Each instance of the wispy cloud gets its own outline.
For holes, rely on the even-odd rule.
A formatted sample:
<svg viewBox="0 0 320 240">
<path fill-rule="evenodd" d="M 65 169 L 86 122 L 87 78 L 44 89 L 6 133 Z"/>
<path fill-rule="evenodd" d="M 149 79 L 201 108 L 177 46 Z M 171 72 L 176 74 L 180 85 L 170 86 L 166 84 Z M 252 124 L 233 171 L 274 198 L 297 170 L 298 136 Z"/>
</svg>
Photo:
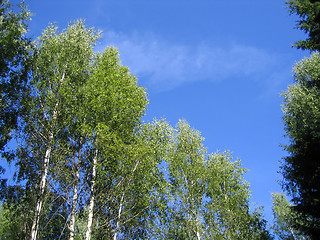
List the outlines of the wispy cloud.
<svg viewBox="0 0 320 240">
<path fill-rule="evenodd" d="M 255 47 L 236 44 L 227 44 L 224 46 L 217 46 L 207 43 L 201 43 L 194 45 L 179 44 L 166 41 L 152 35 L 135 33 L 129 36 L 111 31 L 104 34 L 104 38 L 108 45 L 113 45 L 119 48 L 122 62 L 126 65 L 130 67 L 131 71 L 150 88 L 161 90 L 171 89 L 185 83 L 199 81 L 220 81 L 231 78 L 246 77 L 250 78 L 254 80 L 272 78 L 276 71 L 282 71 L 279 65 L 279 57 L 264 50 Z"/>
</svg>

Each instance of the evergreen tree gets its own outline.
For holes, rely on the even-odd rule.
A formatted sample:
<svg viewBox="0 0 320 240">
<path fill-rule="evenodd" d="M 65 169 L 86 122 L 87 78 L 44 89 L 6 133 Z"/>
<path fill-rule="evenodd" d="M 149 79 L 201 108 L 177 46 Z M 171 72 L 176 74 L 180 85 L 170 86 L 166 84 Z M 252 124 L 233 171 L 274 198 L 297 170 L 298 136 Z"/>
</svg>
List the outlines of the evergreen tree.
<svg viewBox="0 0 320 240">
<path fill-rule="evenodd" d="M 315 240 L 320 233 L 320 174 L 319 170 L 320 166 L 320 83 L 320 58 L 319 53 L 315 53 L 309 58 L 305 58 L 294 66 L 295 78 L 295 84 L 288 87 L 287 91 L 283 94 L 284 100 L 283 110 L 284 114 L 284 121 L 286 133 L 289 139 L 289 144 L 284 147 L 289 154 L 284 160 L 282 171 L 284 178 L 284 187 L 293 198 L 294 207 L 293 208 L 296 213 L 295 227 Z"/>
<path fill-rule="evenodd" d="M 291 14 L 296 14 L 300 17 L 297 23 L 297 28 L 304 32 L 308 35 L 307 39 L 298 41 L 293 45 L 304 50 L 320 50 L 320 2 L 316 0 L 290 0 L 285 2 L 287 4 Z"/>
</svg>

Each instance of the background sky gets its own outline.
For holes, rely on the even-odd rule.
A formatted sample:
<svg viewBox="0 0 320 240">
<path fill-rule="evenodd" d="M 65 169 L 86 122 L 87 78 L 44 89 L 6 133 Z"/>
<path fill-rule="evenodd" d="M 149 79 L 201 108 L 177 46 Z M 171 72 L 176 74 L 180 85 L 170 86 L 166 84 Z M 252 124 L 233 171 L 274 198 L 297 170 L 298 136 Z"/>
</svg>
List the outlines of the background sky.
<svg viewBox="0 0 320 240">
<path fill-rule="evenodd" d="M 101 51 L 112 44 L 119 49 L 122 62 L 138 77 L 139 85 L 146 87 L 150 102 L 144 121 L 150 121 L 154 118 L 165 118 L 174 126 L 180 118 L 187 120 L 192 127 L 200 131 L 205 138 L 204 144 L 210 152 L 230 150 L 235 158 L 240 158 L 244 167 L 249 170 L 245 178 L 251 185 L 252 197 L 251 202 L 265 207 L 265 215 L 268 220 L 272 220 L 271 201 L 271 193 L 281 191 L 280 185 L 276 182 L 282 178 L 278 173 L 281 159 L 286 154 L 279 145 L 286 143 L 283 130 L 281 106 L 282 99 L 280 95 L 293 81 L 292 65 L 310 53 L 290 47 L 294 42 L 305 37 L 299 30 L 294 29 L 296 16 L 289 16 L 284 1 L 270 0 L 152 0 L 24 0 L 33 14 L 29 27 L 32 38 L 37 38 L 50 22 L 54 22 L 63 30 L 69 23 L 80 18 L 85 19 L 87 26 L 103 31 L 103 36 L 96 48 Z"/>
</svg>

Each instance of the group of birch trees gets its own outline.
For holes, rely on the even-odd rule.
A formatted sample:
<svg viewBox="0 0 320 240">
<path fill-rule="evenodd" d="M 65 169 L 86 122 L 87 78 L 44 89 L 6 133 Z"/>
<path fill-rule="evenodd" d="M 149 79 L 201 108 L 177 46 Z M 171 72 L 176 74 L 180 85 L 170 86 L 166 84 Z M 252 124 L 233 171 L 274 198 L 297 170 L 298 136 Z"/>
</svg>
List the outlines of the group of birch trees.
<svg viewBox="0 0 320 240">
<path fill-rule="evenodd" d="M 129 69 L 121 64 L 118 51 L 112 47 L 108 47 L 101 53 L 94 52 L 94 47 L 101 34 L 93 29 L 86 27 L 83 21 L 77 21 L 61 32 L 56 25 L 50 25 L 35 42 L 30 41 L 25 36 L 28 11 L 22 9 L 20 13 L 11 12 L 9 3 L 1 0 L 1 52 L 3 56 L 1 64 L 1 159 L 15 166 L 14 183 L 1 179 L 0 239 L 201 239 L 270 239 L 261 212 L 250 210 L 249 203 L 250 194 L 249 185 L 243 178 L 245 171 L 238 160 L 233 161 L 230 153 L 224 152 L 209 154 L 203 144 L 203 139 L 198 131 L 192 129 L 186 121 L 180 121 L 174 128 L 164 120 L 155 120 L 149 124 L 141 122 L 148 102 L 146 90 L 138 85 L 136 77 L 130 73 Z M 17 47 L 8 43 L 17 43 Z"/>
</svg>

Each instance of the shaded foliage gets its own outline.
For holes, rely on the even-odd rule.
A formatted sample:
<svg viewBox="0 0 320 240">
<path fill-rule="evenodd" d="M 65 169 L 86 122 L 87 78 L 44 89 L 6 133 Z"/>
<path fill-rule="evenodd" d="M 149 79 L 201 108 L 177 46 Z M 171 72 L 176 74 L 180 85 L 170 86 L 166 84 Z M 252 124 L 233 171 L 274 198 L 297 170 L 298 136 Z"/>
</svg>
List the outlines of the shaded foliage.
<svg viewBox="0 0 320 240">
<path fill-rule="evenodd" d="M 285 180 L 284 185 L 285 188 L 293 198 L 294 207 L 292 207 L 296 213 L 296 218 L 300 220 L 295 222 L 296 227 L 307 235 L 314 237 L 318 236 L 320 232 L 320 170 L 320 112 L 319 108 L 320 104 L 320 77 L 319 73 L 320 63 L 320 58 L 319 53 L 315 53 L 309 58 L 305 58 L 296 65 L 294 69 L 295 73 L 295 84 L 290 86 L 284 95 L 285 100 L 283 105 L 285 129 L 290 143 L 284 147 L 290 155 L 284 158 L 284 163 L 282 167 L 282 172 Z"/>
<path fill-rule="evenodd" d="M 320 50 L 320 2 L 316 0 L 290 0 L 285 2 L 289 9 L 290 13 L 298 15 L 299 19 L 296 27 L 304 32 L 308 35 L 307 39 L 298 41 L 293 45 L 304 50 Z"/>
<path fill-rule="evenodd" d="M 21 109 L 20 106 L 20 102 L 27 79 L 28 67 L 27 63 L 29 55 L 28 51 L 30 40 L 25 36 L 27 29 L 26 22 L 29 20 L 30 14 L 24 5 L 20 5 L 20 12 L 14 12 L 9 1 L 1 0 L 0 5 L 0 151 L 3 151 L 5 146 L 11 138 L 11 131 L 17 127 L 17 120 Z"/>
</svg>

